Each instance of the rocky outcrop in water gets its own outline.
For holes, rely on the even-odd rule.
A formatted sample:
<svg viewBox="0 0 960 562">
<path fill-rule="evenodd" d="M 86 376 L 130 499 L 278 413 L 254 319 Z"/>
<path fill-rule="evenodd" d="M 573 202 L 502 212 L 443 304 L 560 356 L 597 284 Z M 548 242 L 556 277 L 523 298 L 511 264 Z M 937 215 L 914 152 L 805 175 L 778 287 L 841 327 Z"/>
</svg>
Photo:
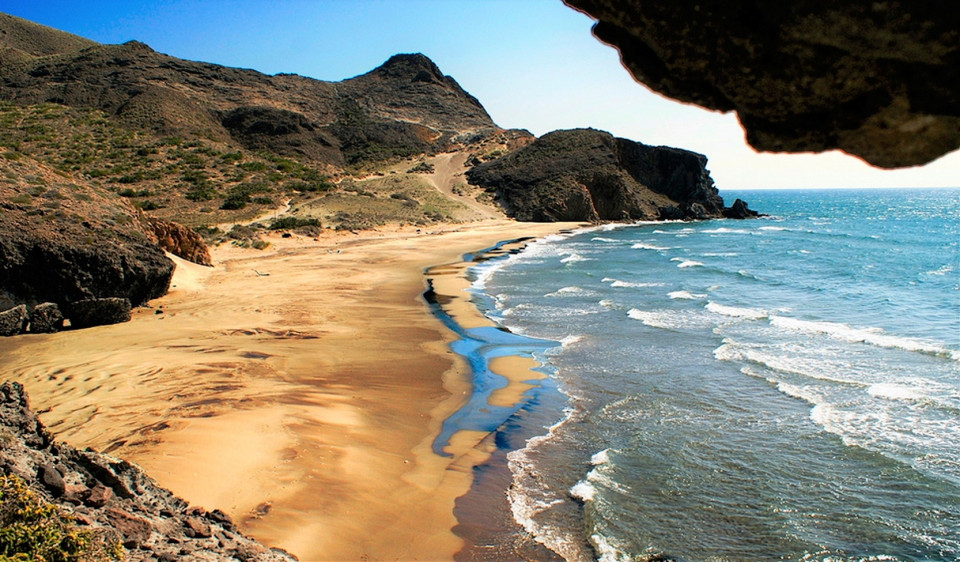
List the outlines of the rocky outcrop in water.
<svg viewBox="0 0 960 562">
<path fill-rule="evenodd" d="M 496 194 L 508 214 L 519 220 L 536 221 L 610 221 L 676 219 L 703 219 L 723 216 L 723 203 L 706 168 L 706 156 L 677 148 L 648 146 L 592 129 L 553 131 L 524 147 L 495 160 L 479 164 L 466 174 L 470 182 Z"/>
<path fill-rule="evenodd" d="M 228 516 L 218 510 L 210 512 L 188 504 L 160 486 L 133 464 L 89 450 L 80 451 L 64 443 L 57 443 L 32 411 L 22 385 L 5 381 L 0 388 L 0 472 L 17 476 L 44 499 L 71 514 L 82 529 L 96 530 L 118 540 L 125 548 L 125 560 L 189 560 L 212 561 L 243 560 L 269 562 L 289 562 L 297 559 L 282 550 L 268 548 L 242 535 Z"/>
<path fill-rule="evenodd" d="M 954 4 L 933 2 L 838 2 L 827 0 L 796 2 L 760 2 L 737 0 L 721 2 L 617 0 L 563 0 L 597 20 L 593 35 L 618 49 L 624 64 L 635 78 L 657 92 L 682 101 L 721 111 L 736 111 L 750 144 L 758 150 L 780 152 L 824 151 L 837 148 L 879 167 L 892 168 L 923 164 L 960 147 L 960 17 Z"/>
</svg>

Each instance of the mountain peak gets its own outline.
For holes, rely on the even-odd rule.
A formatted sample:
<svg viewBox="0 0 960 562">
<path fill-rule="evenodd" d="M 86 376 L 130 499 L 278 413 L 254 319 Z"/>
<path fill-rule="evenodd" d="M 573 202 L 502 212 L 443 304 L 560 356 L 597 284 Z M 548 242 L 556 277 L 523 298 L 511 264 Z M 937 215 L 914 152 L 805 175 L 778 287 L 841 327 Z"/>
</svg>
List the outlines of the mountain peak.
<svg viewBox="0 0 960 562">
<path fill-rule="evenodd" d="M 420 53 L 394 55 L 374 71 L 379 75 L 394 77 L 405 77 L 409 76 L 415 81 L 443 83 L 445 76 L 437 65 L 428 57 Z"/>
</svg>

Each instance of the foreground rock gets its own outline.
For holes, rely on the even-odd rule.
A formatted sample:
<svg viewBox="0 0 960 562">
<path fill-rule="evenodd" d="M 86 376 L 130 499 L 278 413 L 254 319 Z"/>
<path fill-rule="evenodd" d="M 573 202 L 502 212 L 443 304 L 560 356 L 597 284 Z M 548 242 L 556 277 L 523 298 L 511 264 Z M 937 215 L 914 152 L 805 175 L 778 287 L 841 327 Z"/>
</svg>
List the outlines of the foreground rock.
<svg viewBox="0 0 960 562">
<path fill-rule="evenodd" d="M 229 517 L 217 510 L 210 512 L 189 505 L 158 485 L 138 468 L 124 461 L 88 450 L 80 451 L 62 443 L 55 443 L 29 406 L 23 387 L 18 383 L 4 382 L 0 387 L 0 470 L 5 474 L 15 474 L 45 499 L 73 515 L 78 524 L 116 538 L 126 550 L 125 560 L 216 560 L 289 561 L 297 559 L 283 551 L 267 548 L 241 534 Z"/>
<path fill-rule="evenodd" d="M 616 0 L 564 0 L 569 5 L 600 21 L 594 26 L 595 37 L 617 48 L 626 67 L 638 81 L 669 97 L 722 111 L 736 111 L 752 146 L 761 151 L 789 152 L 822 151 L 837 148 L 877 166 L 891 168 L 923 164 L 960 147 L 960 75 L 957 71 L 960 46 L 956 32 L 960 23 L 956 6 L 949 3 L 921 2 L 837 2 L 830 0 L 778 3 L 760 3 L 744 0 L 720 2 Z"/>
<path fill-rule="evenodd" d="M 560 221 L 612 221 L 716 218 L 724 215 L 723 203 L 706 168 L 706 156 L 677 148 L 648 146 L 592 129 L 579 129 L 553 132 L 518 150 L 496 160 L 479 164 L 466 174 L 470 182 L 495 193 L 508 214 L 519 220 L 543 222 Z"/>
</svg>

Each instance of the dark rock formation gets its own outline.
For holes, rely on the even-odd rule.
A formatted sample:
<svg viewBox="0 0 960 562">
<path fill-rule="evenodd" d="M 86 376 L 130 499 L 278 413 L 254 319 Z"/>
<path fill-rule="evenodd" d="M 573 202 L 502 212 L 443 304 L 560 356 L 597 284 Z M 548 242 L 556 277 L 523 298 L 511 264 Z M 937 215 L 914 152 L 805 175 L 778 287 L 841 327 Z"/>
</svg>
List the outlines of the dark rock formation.
<svg viewBox="0 0 960 562">
<path fill-rule="evenodd" d="M 70 303 L 66 312 L 73 328 L 82 328 L 126 322 L 131 319 L 131 303 L 127 298 L 117 297 L 109 297 L 107 298 L 91 298 Z"/>
<path fill-rule="evenodd" d="M 207 560 L 211 561 L 244 560 L 270 562 L 291 561 L 297 558 L 277 549 L 269 549 L 242 535 L 228 516 L 218 510 L 211 512 L 189 505 L 160 486 L 133 464 L 89 450 L 80 451 L 64 443 L 56 443 L 30 408 L 23 387 L 18 383 L 3 382 L 0 389 L 0 472 L 17 475 L 45 500 L 72 514 L 82 528 L 103 532 L 118 539 L 126 549 L 125 560 Z"/>
<path fill-rule="evenodd" d="M 729 208 L 725 208 L 722 215 L 727 218 L 741 219 L 754 218 L 761 216 L 758 212 L 749 209 L 745 202 L 738 198 Z"/>
<path fill-rule="evenodd" d="M 161 248 L 179 257 L 197 264 L 210 266 L 212 263 L 208 248 L 200 235 L 194 231 L 177 223 L 154 217 L 144 217 L 145 226 L 149 228 Z"/>
<path fill-rule="evenodd" d="M 63 313 L 74 303 L 85 299 L 114 297 L 128 299 L 131 304 L 140 305 L 167 292 L 175 265 L 151 238 L 153 234 L 144 225 L 138 212 L 124 199 L 84 185 L 62 185 L 51 181 L 40 196 L 30 196 L 37 188 L 26 183 L 0 184 L 0 310 L 19 304 L 55 303 Z M 0 168 L 11 175 L 45 178 L 57 176 L 39 163 L 24 160 L 13 164 L 3 158 Z"/>
<path fill-rule="evenodd" d="M 960 13 L 953 4 L 929 1 L 899 2 L 809 0 L 802 2 L 759 3 L 749 0 L 733 0 L 728 2 L 613 0 L 564 0 L 569 5 L 600 21 L 594 26 L 595 37 L 617 48 L 627 69 L 639 81 L 662 94 L 711 109 L 737 112 L 751 145 L 761 151 L 787 152 L 822 151 L 836 148 L 860 157 L 876 166 L 890 168 L 923 164 L 960 147 Z"/>
<path fill-rule="evenodd" d="M 30 312 L 29 329 L 30 333 L 52 333 L 62 329 L 64 318 L 61 311 L 56 303 L 47 302 L 36 305 Z"/>
<path fill-rule="evenodd" d="M 441 150 L 499 130 L 478 101 L 422 54 L 396 55 L 374 71 L 340 82 L 326 82 L 290 74 L 267 76 L 256 71 L 183 60 L 153 51 L 149 46 L 133 41 L 120 45 L 102 45 L 10 16 L 2 17 L 0 25 L 0 61 L 0 98 L 22 105 L 49 102 L 75 107 L 98 109 L 128 126 L 169 134 L 236 142 L 248 148 L 299 156 L 336 166 L 358 161 Z M 47 45 L 41 51 L 26 49 L 25 44 Z"/>
<path fill-rule="evenodd" d="M 20 334 L 25 331 L 28 320 L 27 309 L 25 305 L 21 304 L 10 309 L 0 312 L 0 336 L 10 336 Z"/>
<path fill-rule="evenodd" d="M 700 219 L 722 216 L 723 203 L 706 168 L 706 157 L 689 151 L 667 147 L 652 147 L 592 129 L 554 131 L 518 150 L 495 160 L 477 165 L 467 173 L 469 182 L 495 192 L 508 214 L 520 220 L 535 221 L 604 221 L 674 219 Z"/>
</svg>

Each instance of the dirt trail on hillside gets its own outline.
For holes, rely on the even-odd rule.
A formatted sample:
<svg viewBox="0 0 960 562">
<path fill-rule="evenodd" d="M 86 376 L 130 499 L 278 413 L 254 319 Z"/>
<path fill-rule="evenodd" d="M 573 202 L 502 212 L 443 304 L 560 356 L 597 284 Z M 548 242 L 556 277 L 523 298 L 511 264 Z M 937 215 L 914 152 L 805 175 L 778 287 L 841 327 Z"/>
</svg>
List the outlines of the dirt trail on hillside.
<svg viewBox="0 0 960 562">
<path fill-rule="evenodd" d="M 504 218 L 504 213 L 498 208 L 492 205 L 482 203 L 476 200 L 473 189 L 465 190 L 466 195 L 460 195 L 454 192 L 453 188 L 459 184 L 467 184 L 464 175 L 466 171 L 464 164 L 469 154 L 465 152 L 442 153 L 427 161 L 434 165 L 434 173 L 425 176 L 426 181 L 444 195 L 464 205 L 484 218 Z"/>
</svg>

